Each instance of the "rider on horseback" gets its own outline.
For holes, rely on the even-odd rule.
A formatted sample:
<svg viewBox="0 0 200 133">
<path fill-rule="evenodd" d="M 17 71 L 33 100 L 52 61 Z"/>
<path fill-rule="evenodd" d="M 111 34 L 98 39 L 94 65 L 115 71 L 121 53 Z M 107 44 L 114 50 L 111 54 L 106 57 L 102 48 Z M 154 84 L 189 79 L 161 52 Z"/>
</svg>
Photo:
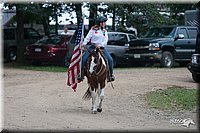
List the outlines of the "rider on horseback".
<svg viewBox="0 0 200 133">
<path fill-rule="evenodd" d="M 114 81 L 113 68 L 113 60 L 109 53 L 108 52 L 105 48 L 106 44 L 107 46 L 108 39 L 108 35 L 106 29 L 105 30 L 107 18 L 103 16 L 101 16 L 96 19 L 97 25 L 93 26 L 88 33 L 82 45 L 83 48 L 89 41 L 91 44 L 91 46 L 89 48 L 91 51 L 95 49 L 97 47 L 101 49 L 105 55 L 108 60 L 109 67 L 110 73 L 108 78 L 108 82 Z M 88 51 L 88 50 L 86 50 L 83 56 L 82 61 L 82 65 L 81 69 L 82 71 L 81 75 L 80 80 L 83 81 L 85 75 L 83 70 L 84 66 L 85 65 L 90 54 Z"/>
</svg>

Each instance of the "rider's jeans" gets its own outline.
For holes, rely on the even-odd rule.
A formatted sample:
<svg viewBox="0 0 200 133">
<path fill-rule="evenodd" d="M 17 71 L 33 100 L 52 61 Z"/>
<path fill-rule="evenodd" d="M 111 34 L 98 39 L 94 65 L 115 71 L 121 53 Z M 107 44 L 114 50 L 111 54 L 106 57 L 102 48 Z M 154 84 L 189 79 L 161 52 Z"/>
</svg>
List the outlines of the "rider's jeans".
<svg viewBox="0 0 200 133">
<path fill-rule="evenodd" d="M 113 73 L 113 60 L 108 51 L 104 48 L 103 50 L 102 48 L 102 50 L 107 58 L 108 60 L 109 68 L 112 75 Z M 88 51 L 89 50 L 86 50 L 83 56 L 82 60 L 82 67 L 81 65 L 83 71 L 83 65 L 84 67 L 83 63 L 84 65 L 86 63 L 88 58 L 90 54 Z M 92 44 L 89 48 L 90 51 L 94 50 L 95 48 Z"/>
</svg>

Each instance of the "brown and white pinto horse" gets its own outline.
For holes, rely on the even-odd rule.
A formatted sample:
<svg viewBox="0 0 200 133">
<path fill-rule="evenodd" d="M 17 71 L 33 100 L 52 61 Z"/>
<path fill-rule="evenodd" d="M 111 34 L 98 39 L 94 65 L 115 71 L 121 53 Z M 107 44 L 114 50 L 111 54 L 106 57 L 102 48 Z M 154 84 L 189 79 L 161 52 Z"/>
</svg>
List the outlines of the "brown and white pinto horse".
<svg viewBox="0 0 200 133">
<path fill-rule="evenodd" d="M 90 100 L 88 99 L 92 98 L 92 113 L 96 114 L 98 112 L 96 111 L 101 112 L 102 110 L 102 102 L 104 98 L 104 92 L 106 84 L 106 82 L 108 74 L 108 70 L 109 70 L 107 65 L 107 61 L 104 57 L 104 55 L 102 51 L 98 48 L 96 48 L 92 51 L 88 51 L 90 52 L 90 55 L 88 59 L 88 64 L 86 67 L 85 71 L 88 82 L 88 89 L 85 93 L 83 97 L 84 100 Z"/>
</svg>

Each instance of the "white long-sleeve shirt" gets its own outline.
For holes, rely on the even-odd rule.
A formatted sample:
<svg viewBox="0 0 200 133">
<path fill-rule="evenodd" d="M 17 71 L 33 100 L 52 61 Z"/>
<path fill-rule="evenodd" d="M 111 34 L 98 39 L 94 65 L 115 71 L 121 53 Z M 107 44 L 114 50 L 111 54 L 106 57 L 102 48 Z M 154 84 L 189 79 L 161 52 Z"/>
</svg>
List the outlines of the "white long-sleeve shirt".
<svg viewBox="0 0 200 133">
<path fill-rule="evenodd" d="M 100 47 L 105 47 L 107 45 L 108 39 L 108 34 L 106 30 L 104 28 L 103 30 L 99 28 L 92 28 L 88 33 L 86 37 L 84 38 L 83 45 L 85 45 L 89 42 L 91 42 L 93 46 L 94 44 L 96 45 L 100 45 Z"/>
</svg>

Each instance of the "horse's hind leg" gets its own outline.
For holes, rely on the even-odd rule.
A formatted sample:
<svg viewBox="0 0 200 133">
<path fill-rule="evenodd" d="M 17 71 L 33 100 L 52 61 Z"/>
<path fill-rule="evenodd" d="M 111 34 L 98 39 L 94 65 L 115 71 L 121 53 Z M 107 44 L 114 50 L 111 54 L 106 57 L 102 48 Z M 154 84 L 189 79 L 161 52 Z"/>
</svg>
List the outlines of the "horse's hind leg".
<svg viewBox="0 0 200 133">
<path fill-rule="evenodd" d="M 104 98 L 104 88 L 102 88 L 101 90 L 100 88 L 99 99 L 100 99 L 99 106 L 97 110 L 98 112 L 102 112 L 102 102 Z"/>
</svg>

